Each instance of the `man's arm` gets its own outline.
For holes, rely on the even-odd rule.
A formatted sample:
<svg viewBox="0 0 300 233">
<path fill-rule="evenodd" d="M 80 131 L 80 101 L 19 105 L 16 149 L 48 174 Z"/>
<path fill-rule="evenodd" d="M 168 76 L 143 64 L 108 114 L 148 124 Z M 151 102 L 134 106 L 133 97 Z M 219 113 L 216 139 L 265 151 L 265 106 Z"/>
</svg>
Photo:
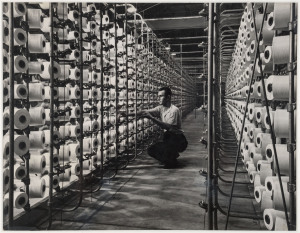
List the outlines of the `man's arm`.
<svg viewBox="0 0 300 233">
<path fill-rule="evenodd" d="M 166 123 L 152 116 L 151 113 L 146 113 L 144 116 L 149 119 L 150 119 L 159 126 L 163 129 L 170 130 L 172 128 L 177 128 L 176 126 L 168 123 Z"/>
<path fill-rule="evenodd" d="M 154 108 L 145 110 L 138 111 L 137 114 L 138 117 L 141 116 L 145 115 L 149 113 L 152 115 L 152 114 L 156 115 L 154 114 L 159 114 L 158 109 L 157 111 L 157 107 Z M 128 113 L 127 116 L 135 116 L 135 112 L 131 112 L 133 113 Z M 126 112 L 120 112 L 121 116 L 126 117 Z"/>
</svg>

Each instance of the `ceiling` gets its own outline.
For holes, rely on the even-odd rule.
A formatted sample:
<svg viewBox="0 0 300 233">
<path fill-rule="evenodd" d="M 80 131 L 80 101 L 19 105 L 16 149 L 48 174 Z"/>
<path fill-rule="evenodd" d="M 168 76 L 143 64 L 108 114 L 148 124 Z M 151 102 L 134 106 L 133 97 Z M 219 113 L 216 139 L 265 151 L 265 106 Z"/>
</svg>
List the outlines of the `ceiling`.
<svg viewBox="0 0 300 233">
<path fill-rule="evenodd" d="M 170 53 L 177 53 L 172 57 L 180 63 L 182 60 L 182 65 L 190 76 L 199 76 L 207 73 L 206 63 L 207 59 L 204 55 L 208 49 L 204 47 L 200 48 L 197 45 L 202 42 L 207 42 L 207 31 L 203 29 L 207 28 L 207 17 L 198 15 L 200 11 L 206 8 L 207 11 L 207 4 L 203 3 L 154 3 L 138 3 L 134 4 L 137 9 L 137 13 L 141 14 L 148 26 L 152 28 L 157 37 L 165 43 L 169 44 L 171 49 Z M 227 30 L 232 31 L 232 35 L 237 37 L 238 26 L 234 26 L 239 24 L 242 11 L 244 7 L 242 3 L 227 3 L 225 4 L 220 4 L 220 19 L 225 21 L 226 24 L 227 11 L 237 10 L 237 12 L 241 12 L 237 16 L 236 22 L 232 23 L 232 19 L 228 18 L 230 21 L 230 28 L 226 27 L 224 24 L 220 30 Z M 233 46 L 229 48 L 233 50 Z"/>
</svg>

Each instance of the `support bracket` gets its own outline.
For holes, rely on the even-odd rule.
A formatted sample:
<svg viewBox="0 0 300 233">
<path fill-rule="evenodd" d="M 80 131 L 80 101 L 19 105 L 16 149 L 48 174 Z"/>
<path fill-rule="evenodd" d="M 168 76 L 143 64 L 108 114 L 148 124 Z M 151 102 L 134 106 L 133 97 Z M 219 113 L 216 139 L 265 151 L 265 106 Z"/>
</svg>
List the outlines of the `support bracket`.
<svg viewBox="0 0 300 233">
<path fill-rule="evenodd" d="M 294 152 L 296 149 L 296 144 L 294 143 L 291 143 L 287 144 L 287 151 L 290 152 Z"/>
<path fill-rule="evenodd" d="M 291 184 L 289 181 L 287 184 L 287 188 L 289 193 L 295 193 L 296 191 L 296 184 Z"/>
<path fill-rule="evenodd" d="M 287 104 L 287 110 L 288 112 L 292 112 L 292 111 L 296 110 L 296 103 L 291 103 L 293 104 Z"/>
</svg>

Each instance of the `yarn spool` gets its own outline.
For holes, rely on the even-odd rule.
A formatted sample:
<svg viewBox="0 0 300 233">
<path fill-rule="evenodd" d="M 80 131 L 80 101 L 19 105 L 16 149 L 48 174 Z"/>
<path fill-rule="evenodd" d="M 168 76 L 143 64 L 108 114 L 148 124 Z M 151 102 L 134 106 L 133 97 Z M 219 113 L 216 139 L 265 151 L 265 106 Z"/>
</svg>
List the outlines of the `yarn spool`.
<svg viewBox="0 0 300 233">
<path fill-rule="evenodd" d="M 53 181 L 52 184 L 54 189 L 58 188 L 59 186 L 59 177 L 57 175 L 53 175 L 53 179 L 52 177 Z M 45 185 L 48 189 L 50 186 L 50 176 L 48 175 L 44 176 L 43 175 L 43 179 L 45 180 Z"/>
<path fill-rule="evenodd" d="M 273 59 L 273 63 L 276 64 L 285 64 L 289 63 L 290 45 L 290 39 L 289 35 L 285 36 L 277 36 L 273 38 L 272 51 Z M 295 59 L 297 59 L 297 46 L 295 46 Z M 295 41 L 297 41 L 297 36 L 295 36 Z M 297 44 L 296 42 L 295 45 Z"/>
<path fill-rule="evenodd" d="M 28 67 L 28 63 L 27 59 L 23 56 L 14 56 L 14 73 L 25 73 L 27 71 Z"/>
<path fill-rule="evenodd" d="M 261 153 L 253 153 L 251 150 L 250 155 L 250 161 L 252 161 L 252 162 L 255 166 L 256 167 L 259 160 L 262 160 L 264 158 Z M 262 151 L 259 149 L 255 151 L 260 151 L 258 152 Z"/>
<path fill-rule="evenodd" d="M 45 140 L 45 133 L 42 131 L 30 131 L 29 138 L 30 144 L 30 148 L 33 149 L 42 149 L 44 148 Z"/>
<path fill-rule="evenodd" d="M 269 100 L 288 101 L 289 99 L 289 89 L 290 91 L 289 84 L 289 76 L 287 75 L 270 75 L 266 81 L 266 83 L 267 99 Z M 297 83 L 296 85 L 296 78 L 295 76 L 294 85 L 294 90 L 296 94 Z"/>
<path fill-rule="evenodd" d="M 90 152 L 91 150 L 91 138 L 84 138 L 83 141 L 83 152 Z"/>
<path fill-rule="evenodd" d="M 60 173 L 59 176 L 59 178 L 60 182 L 69 181 L 70 181 L 71 175 L 72 175 L 71 170 L 70 168 L 66 169 L 65 169 L 64 173 Z"/>
<path fill-rule="evenodd" d="M 80 116 L 80 107 L 78 106 L 73 106 L 71 110 L 71 113 L 70 118 L 79 118 Z"/>
<path fill-rule="evenodd" d="M 70 154 L 70 160 L 72 161 L 76 161 L 77 157 L 81 156 L 80 155 L 80 147 L 79 143 L 70 143 L 69 145 L 68 143 Z"/>
<path fill-rule="evenodd" d="M 60 137 L 61 139 L 60 133 L 58 131 L 54 130 L 52 138 L 53 138 L 53 142 L 54 144 L 58 144 L 59 142 Z M 45 136 L 45 144 L 50 145 L 50 139 L 51 135 L 50 134 L 50 130 L 44 130 Z"/>
<path fill-rule="evenodd" d="M 278 184 L 279 186 L 279 180 L 278 176 L 269 176 L 265 179 L 265 183 L 266 191 L 267 192 L 271 195 L 273 195 L 274 190 L 276 189 L 276 185 L 274 184 Z M 287 176 L 281 176 L 281 181 L 287 183 L 289 181 L 289 177 Z M 279 190 L 280 192 L 280 187 Z"/>
<path fill-rule="evenodd" d="M 9 25 L 7 21 L 6 20 L 2 20 L 2 29 L 3 29 L 2 33 L 3 37 L 2 36 L 3 40 L 3 43 L 8 44 L 9 42 Z M 7 51 L 5 50 L 3 49 L 3 51 Z"/>
<path fill-rule="evenodd" d="M 71 174 L 74 175 L 79 176 L 80 174 L 80 169 L 81 171 L 80 166 L 80 164 L 76 162 L 72 162 L 71 165 Z"/>
<path fill-rule="evenodd" d="M 44 83 L 29 83 L 29 101 L 43 101 L 45 98 L 45 88 L 43 84 Z"/>
<path fill-rule="evenodd" d="M 26 177 L 27 173 L 27 171 L 25 167 L 26 166 L 24 166 L 20 164 L 15 164 L 14 167 L 14 178 L 20 180 Z"/>
<path fill-rule="evenodd" d="M 262 150 L 263 151 L 265 151 L 266 148 L 269 143 L 273 143 L 272 142 L 271 134 L 267 133 L 258 133 L 256 137 L 256 146 Z M 263 153 L 265 152 L 261 152 Z"/>
<path fill-rule="evenodd" d="M 53 153 L 53 161 L 52 159 L 53 163 L 53 166 L 57 166 L 59 163 L 59 158 L 57 153 Z M 50 153 L 44 153 L 43 155 L 45 158 L 46 164 L 47 166 L 50 165 L 51 161 L 50 160 Z"/>
<path fill-rule="evenodd" d="M 261 164 L 271 164 L 266 160 L 259 160 L 257 163 L 257 171 L 260 172 L 261 170 Z"/>
<path fill-rule="evenodd" d="M 46 183 L 44 178 L 42 178 L 35 176 L 30 176 L 31 183 L 29 187 L 29 198 L 43 198 L 45 194 L 46 188 Z"/>
<path fill-rule="evenodd" d="M 273 209 L 265 209 L 263 215 L 265 225 L 268 230 L 274 230 L 276 222 L 276 218 L 280 217 L 285 219 L 285 215 L 284 211 L 280 211 Z"/>
<path fill-rule="evenodd" d="M 69 77 L 71 80 L 75 80 L 75 81 L 80 79 L 80 75 L 81 75 L 80 69 L 76 68 L 72 68 L 74 69 L 70 69 L 70 73 Z"/>
<path fill-rule="evenodd" d="M 275 112 L 274 110 L 273 112 L 271 108 L 269 108 L 269 112 L 270 116 L 268 116 L 266 109 L 267 108 L 264 108 L 262 114 L 262 128 L 266 129 L 270 129 L 271 125 L 273 125 L 274 119 L 273 121 Z"/>
<path fill-rule="evenodd" d="M 15 84 L 14 87 L 14 98 L 17 99 L 25 99 L 27 98 L 28 90 L 27 92 L 27 87 L 23 84 Z"/>
<path fill-rule="evenodd" d="M 266 107 L 255 107 L 254 110 L 254 119 L 258 125 L 259 124 L 262 122 L 262 115 L 263 109 Z"/>
<path fill-rule="evenodd" d="M 69 19 L 74 22 L 77 21 L 79 21 L 79 12 L 76 10 L 73 10 L 69 11 L 68 15 L 68 19 Z M 67 39 L 70 40 L 70 38 Z"/>
<path fill-rule="evenodd" d="M 70 137 L 79 137 L 80 135 L 80 126 L 78 125 L 73 125 L 69 124 L 71 125 L 66 125 L 69 129 L 70 133 Z"/>
<path fill-rule="evenodd" d="M 59 132 L 61 136 L 61 138 L 69 137 L 71 134 L 71 132 L 68 126 L 60 126 L 59 128 Z"/>
<path fill-rule="evenodd" d="M 31 157 L 29 161 L 29 169 L 30 173 L 32 173 L 43 174 L 46 168 L 46 160 L 44 155 L 36 154 L 31 154 Z"/>
<path fill-rule="evenodd" d="M 16 129 L 23 129 L 27 128 L 30 122 L 30 117 L 29 112 L 25 109 L 14 108 L 15 113 L 14 114 L 14 125 Z M 9 129 L 9 120 L 10 114 L 9 109 L 7 106 L 4 110 L 3 117 L 3 129 L 5 130 Z"/>
<path fill-rule="evenodd" d="M 250 161 L 247 161 L 246 164 L 246 171 L 247 169 L 249 176 L 251 172 L 256 170 L 256 168 L 254 164 Z"/>
<path fill-rule="evenodd" d="M 30 143 L 28 137 L 24 135 L 19 135 L 15 134 L 14 137 L 14 142 L 15 140 L 14 147 L 14 153 L 21 156 L 27 153 L 29 149 L 30 145 Z M 9 136 L 8 132 L 5 136 L 5 137 L 9 137 Z"/>
<path fill-rule="evenodd" d="M 28 48 L 30 53 L 45 53 L 46 47 L 46 39 L 44 35 L 42 34 L 30 34 L 29 32 L 28 37 Z"/>
<path fill-rule="evenodd" d="M 279 210 L 285 211 L 284 210 L 282 195 L 280 190 L 280 186 L 279 182 L 274 182 L 273 195 L 273 201 L 274 209 Z M 282 182 L 282 187 L 283 189 L 286 206 L 287 209 L 290 209 L 290 195 L 287 188 L 287 182 Z"/>
<path fill-rule="evenodd" d="M 45 92 L 45 99 L 50 100 L 51 98 L 51 90 L 50 86 L 44 86 Z M 58 98 L 58 91 L 57 87 L 53 87 L 53 98 L 56 99 Z"/>
<path fill-rule="evenodd" d="M 29 27 L 31 28 L 38 29 L 42 27 L 43 17 L 42 18 L 42 13 L 41 9 L 27 9 L 27 22 Z"/>
<path fill-rule="evenodd" d="M 10 178 L 9 169 L 7 168 L 3 170 L 3 193 L 6 193 L 9 189 L 9 184 Z"/>
<path fill-rule="evenodd" d="M 59 101 L 66 101 L 70 100 L 70 96 L 71 92 L 69 87 L 65 86 L 67 87 L 58 87 L 58 97 Z"/>
<path fill-rule="evenodd" d="M 272 50 L 272 46 L 266 46 L 262 57 L 262 65 L 264 68 L 264 73 L 266 73 L 271 74 L 273 71 L 273 63 Z"/>
<path fill-rule="evenodd" d="M 44 107 L 33 107 L 29 109 L 30 119 L 30 126 L 41 126 L 45 125 L 46 119 L 46 115 Z"/>
<path fill-rule="evenodd" d="M 33 62 L 29 62 L 28 64 L 28 68 L 29 74 L 41 74 L 44 70 L 44 66 L 42 62 L 38 62 L 34 61 Z"/>
<path fill-rule="evenodd" d="M 260 172 L 259 170 L 261 184 L 265 184 L 265 181 L 268 176 L 272 176 L 272 171 L 271 164 L 263 163 L 260 166 Z"/>
<path fill-rule="evenodd" d="M 25 207 L 25 206 L 28 202 L 28 197 L 26 193 L 24 192 L 14 191 L 13 198 L 14 198 L 13 202 L 14 206 L 14 208 L 19 209 L 21 209 Z M 9 193 L 8 193 L 4 195 L 4 201 L 5 199 L 9 200 Z"/>
<path fill-rule="evenodd" d="M 288 225 L 287 227 L 286 219 L 284 219 L 286 218 L 276 217 L 275 227 L 275 231 L 288 231 Z"/>
<path fill-rule="evenodd" d="M 51 63 L 49 62 L 43 62 L 44 66 L 44 70 L 40 75 L 43 79 L 50 80 L 51 74 L 53 70 L 53 75 L 54 77 L 52 78 L 57 79 L 61 74 L 61 69 L 60 65 L 56 62 L 54 60 L 53 64 L 53 68 L 51 67 Z"/>
<path fill-rule="evenodd" d="M 257 203 L 260 203 L 262 199 L 262 192 L 266 190 L 266 188 L 264 186 L 260 185 L 261 186 L 256 186 L 254 189 L 254 193 L 255 199 Z"/>
<path fill-rule="evenodd" d="M 249 175 L 249 177 L 250 183 L 254 183 L 255 179 L 255 176 L 259 174 L 258 173 L 257 171 L 251 171 Z"/>
<path fill-rule="evenodd" d="M 274 4 L 274 11 L 269 14 L 267 20 L 268 25 L 267 26 L 268 30 L 280 30 L 287 31 L 288 29 L 289 24 L 290 20 L 291 4 L 289 3 L 280 3 L 278 2 Z M 297 16 L 297 3 L 296 5 L 295 4 L 296 8 L 295 12 Z"/>
<path fill-rule="evenodd" d="M 71 87 L 70 90 L 71 91 L 70 95 L 70 99 L 77 100 L 80 98 L 80 90 L 78 86 L 74 86 L 76 87 Z"/>
<path fill-rule="evenodd" d="M 274 129 L 275 137 L 282 138 L 289 138 L 289 112 L 285 109 L 276 109 L 274 116 Z M 294 128 L 296 129 L 296 121 L 294 121 Z M 296 131 L 295 129 L 294 132 L 294 137 L 296 137 Z M 295 120 L 296 118 L 296 112 L 295 110 L 294 114 Z"/>
<path fill-rule="evenodd" d="M 264 191 L 262 192 L 261 205 L 261 211 L 265 211 L 263 210 L 267 209 L 273 208 L 272 194 L 270 194 L 266 191 Z"/>
<path fill-rule="evenodd" d="M 275 144 L 279 166 L 281 175 L 288 175 L 289 173 L 290 168 L 289 165 L 289 153 L 287 150 L 287 145 L 285 144 Z M 272 144 L 268 144 L 266 148 L 266 156 L 268 161 L 270 162 L 274 162 L 274 172 L 277 174 L 278 171 L 277 164 L 275 161 L 275 155 L 274 151 L 273 146 Z M 296 162 L 295 165 L 296 167 Z"/>
<path fill-rule="evenodd" d="M 254 187 L 262 185 L 261 178 L 260 180 L 260 175 L 258 174 L 256 174 L 254 178 Z"/>
<path fill-rule="evenodd" d="M 70 145 L 62 145 L 59 150 L 58 153 L 59 157 L 59 161 L 62 163 L 68 163 L 70 161 L 71 153 L 69 146 Z"/>
<path fill-rule="evenodd" d="M 26 31 L 20 28 L 15 28 L 14 31 L 14 45 L 22 46 L 26 44 L 27 40 L 28 40 L 29 43 L 29 41 L 27 37 L 27 35 Z"/>
<path fill-rule="evenodd" d="M 83 165 L 82 169 L 85 170 L 90 170 L 91 161 L 89 160 L 84 160 L 82 164 Z"/>
<path fill-rule="evenodd" d="M 9 200 L 8 198 L 4 198 L 3 201 L 3 207 L 2 205 L 3 209 L 3 221 L 6 222 L 8 221 L 9 213 Z"/>
<path fill-rule="evenodd" d="M 70 68 L 71 70 L 71 66 L 69 65 L 60 65 L 61 71 L 61 73 L 60 80 L 64 80 L 69 78 L 71 73 Z"/>
<path fill-rule="evenodd" d="M 262 129 L 260 128 L 251 128 L 250 131 L 249 135 L 250 133 L 250 139 L 252 136 L 252 138 L 254 142 L 256 146 L 257 144 L 257 135 L 262 132 Z"/>
</svg>

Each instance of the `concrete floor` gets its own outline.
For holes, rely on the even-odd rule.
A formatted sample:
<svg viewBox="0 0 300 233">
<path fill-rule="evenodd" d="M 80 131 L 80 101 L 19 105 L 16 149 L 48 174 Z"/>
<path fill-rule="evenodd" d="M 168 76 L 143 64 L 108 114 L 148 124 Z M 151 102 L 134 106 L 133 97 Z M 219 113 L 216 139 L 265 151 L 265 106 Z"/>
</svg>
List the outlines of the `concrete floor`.
<svg viewBox="0 0 300 233">
<path fill-rule="evenodd" d="M 179 167 L 175 169 L 165 169 L 155 160 L 144 153 L 131 163 L 123 170 L 119 171 L 116 177 L 110 181 L 106 181 L 99 192 L 85 195 L 82 205 L 75 212 L 61 213 L 57 213 L 54 218 L 51 229 L 56 230 L 156 230 L 202 230 L 207 229 L 207 222 L 205 210 L 198 206 L 199 201 L 206 199 L 206 188 L 205 177 L 199 175 L 199 169 L 206 169 L 206 162 L 205 157 L 207 153 L 207 149 L 199 141 L 206 128 L 204 116 L 198 109 L 196 118 L 194 113 L 189 114 L 183 121 L 183 128 L 189 143 L 187 150 L 178 157 Z M 246 230 L 257 230 L 261 229 L 260 222 L 247 219 L 235 218 L 231 217 L 228 229 L 233 230 L 241 229 Z M 242 211 L 240 207 L 243 206 L 243 211 L 254 212 L 253 200 L 249 199 L 234 198 L 233 201 L 232 209 Z M 20 229 L 32 229 L 33 225 L 40 224 L 40 227 L 44 227 L 48 221 L 36 221 L 28 219 L 27 221 L 19 219 Z M 244 193 L 249 195 L 249 188 L 238 184 L 235 193 Z M 225 216 L 218 213 L 218 219 L 219 229 L 224 229 Z M 219 195 L 219 201 L 221 206 L 227 206 L 229 198 Z M 220 184 L 220 187 L 229 193 L 230 189 L 230 184 Z M 232 180 L 232 172 L 224 177 L 228 180 Z M 245 180 L 245 176 L 238 176 L 238 180 Z M 45 217 L 47 212 L 43 211 Z"/>
</svg>

